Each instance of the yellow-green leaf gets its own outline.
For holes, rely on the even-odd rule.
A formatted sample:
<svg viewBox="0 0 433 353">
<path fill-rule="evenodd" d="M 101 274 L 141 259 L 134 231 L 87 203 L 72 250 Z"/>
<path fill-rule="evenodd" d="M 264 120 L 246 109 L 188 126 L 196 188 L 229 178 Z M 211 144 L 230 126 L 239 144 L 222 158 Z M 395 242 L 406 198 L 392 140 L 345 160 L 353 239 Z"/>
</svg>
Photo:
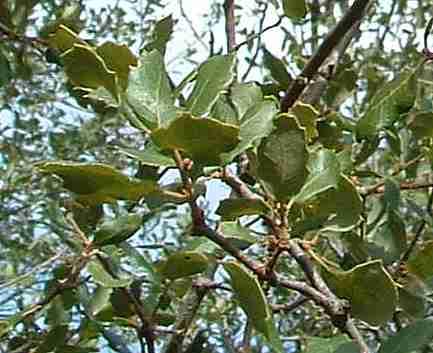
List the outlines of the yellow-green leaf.
<svg viewBox="0 0 433 353">
<path fill-rule="evenodd" d="M 165 260 L 161 266 L 160 271 L 163 277 L 167 278 L 172 280 L 204 272 L 208 268 L 209 260 L 206 256 L 200 253 L 192 251 L 180 251 L 171 255 Z"/>
</svg>

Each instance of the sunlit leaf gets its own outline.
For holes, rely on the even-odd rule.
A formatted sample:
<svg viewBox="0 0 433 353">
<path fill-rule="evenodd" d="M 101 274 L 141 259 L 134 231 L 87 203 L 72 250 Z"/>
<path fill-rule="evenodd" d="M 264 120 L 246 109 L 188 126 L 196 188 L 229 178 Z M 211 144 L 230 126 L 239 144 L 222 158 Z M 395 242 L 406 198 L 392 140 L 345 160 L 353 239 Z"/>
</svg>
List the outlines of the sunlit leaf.
<svg viewBox="0 0 433 353">
<path fill-rule="evenodd" d="M 127 102 L 134 112 L 141 123 L 151 130 L 161 127 L 167 126 L 176 116 L 176 111 L 174 105 L 174 99 L 167 74 L 165 68 L 163 57 L 159 51 L 155 50 L 149 52 L 144 51 L 139 59 L 138 66 L 130 71 L 129 83 L 126 95 Z"/>
<path fill-rule="evenodd" d="M 217 165 L 221 163 L 220 156 L 222 153 L 227 152 L 235 148 L 239 141 L 239 131 L 238 127 L 231 125 L 222 123 L 216 120 L 207 118 L 198 118 L 194 117 L 189 114 L 182 114 L 166 128 L 161 128 L 153 132 L 151 136 L 153 141 L 162 149 L 177 150 L 183 151 L 195 161 L 207 165 Z"/>
<path fill-rule="evenodd" d="M 121 173 L 113 167 L 107 165 L 96 163 L 62 162 L 43 162 L 36 164 L 37 170 L 43 173 L 58 175 L 63 181 L 64 187 L 78 195 L 78 200 L 84 204 L 94 205 L 99 203 L 110 202 L 117 200 L 137 200 L 146 195 L 156 191 L 158 187 L 155 181 L 151 180 L 140 180 L 131 178 Z"/>
<path fill-rule="evenodd" d="M 98 284 L 104 287 L 113 288 L 122 287 L 126 287 L 130 285 L 132 281 L 132 278 L 115 278 L 109 274 L 99 262 L 95 261 L 92 261 L 87 264 L 86 269 L 92 276 L 93 280 Z"/>
<path fill-rule="evenodd" d="M 236 59 L 234 55 L 216 55 L 209 59 L 200 66 L 194 87 L 186 102 L 186 107 L 193 115 L 198 116 L 206 115 L 209 112 L 221 93 L 232 81 L 234 77 L 234 72 L 233 72 Z"/>
</svg>

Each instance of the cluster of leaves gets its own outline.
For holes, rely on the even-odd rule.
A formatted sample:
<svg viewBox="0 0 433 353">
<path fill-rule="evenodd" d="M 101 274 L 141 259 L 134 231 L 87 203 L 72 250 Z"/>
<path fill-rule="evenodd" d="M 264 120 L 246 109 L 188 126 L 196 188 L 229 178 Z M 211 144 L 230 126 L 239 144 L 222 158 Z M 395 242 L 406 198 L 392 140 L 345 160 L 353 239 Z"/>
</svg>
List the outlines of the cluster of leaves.
<svg viewBox="0 0 433 353">
<path fill-rule="evenodd" d="M 300 55 L 290 66 L 265 49 L 262 62 L 269 71 L 269 81 L 258 83 L 237 81 L 238 53 L 230 47 L 228 55 L 212 55 L 176 85 L 165 68 L 165 53 L 175 25 L 171 16 L 160 20 L 138 56 L 127 46 L 108 41 L 99 44 L 80 36 L 79 11 L 68 8 L 40 32 L 47 59 L 66 76 L 65 88 L 82 108 L 104 117 L 83 123 L 104 140 L 92 142 L 102 150 L 83 161 L 85 138 L 67 136 L 70 130 L 60 132 L 68 161 L 57 159 L 59 135 L 47 153 L 55 158 L 39 162 L 18 179 L 15 170 L 18 157 L 11 158 L 17 146 L 42 151 L 34 142 L 45 138 L 32 136 L 29 142 L 19 143 L 20 116 L 16 114 L 13 141 L 6 146 L 4 199 L 38 188 L 24 183 L 34 174 L 58 200 L 49 201 L 47 194 L 25 197 L 29 208 L 33 200 L 48 200 L 39 218 L 49 217 L 62 236 L 36 257 L 51 269 L 49 276 L 31 271 L 17 277 L 6 273 L 0 289 L 17 286 L 21 300 L 14 302 L 13 314 L 0 320 L 0 335 L 8 351 L 65 352 L 98 352 L 102 337 L 114 351 L 129 352 L 129 345 L 140 344 L 150 352 L 217 352 L 233 345 L 225 332 L 230 321 L 231 338 L 243 333 L 242 349 L 261 349 L 267 346 L 277 352 L 296 348 L 298 340 L 288 340 L 286 332 L 295 332 L 303 338 L 298 350 L 308 352 L 358 352 L 370 348 L 381 353 L 427 350 L 433 334 L 433 322 L 429 319 L 433 242 L 431 235 L 433 194 L 431 181 L 433 116 L 428 65 L 409 48 L 401 52 L 401 58 L 385 63 L 378 53 L 357 47 L 352 56 L 341 54 L 336 63 L 317 75 L 327 77 L 326 85 L 311 84 L 303 96 L 286 112 L 281 111 L 280 94 L 290 94 L 291 73 L 305 65 Z M 308 12 L 305 1 L 271 2 L 300 27 L 307 12 L 312 26 L 326 26 L 322 14 L 338 5 L 325 4 Z M 17 273 L 20 255 L 16 243 L 33 242 L 31 249 L 43 248 L 43 231 L 26 222 L 27 229 L 1 242 L 15 254 L 0 259 Z M 0 1 L 0 32 L 11 41 L 28 40 L 18 26 L 19 2 L 9 7 Z M 219 203 L 216 213 L 220 218 L 217 227 L 202 207 L 214 179 L 227 184 L 233 193 Z M 16 46 L 0 47 L 1 84 L 9 91 L 5 96 L 10 100 L 20 83 L 12 81 L 12 57 L 18 55 Z M 160 237 L 145 233 L 154 221 L 153 233 L 164 233 L 187 206 L 186 224 L 181 233 Z M 43 281 L 39 299 L 21 292 L 28 282 Z M 115 136 L 115 148 L 105 149 L 105 134 Z M 395 3 L 391 10 L 402 19 L 406 6 Z M 12 217 L 15 210 L 5 209 L 1 216 Z M 36 4 L 25 2 L 24 9 L 30 12 Z M 366 63 L 355 62 L 361 50 Z M 16 207 L 17 202 L 9 201 L 3 207 Z M 169 171 L 176 171 L 168 183 L 166 176 Z M 97 132 L 99 125 L 113 130 Z M 131 177 L 132 166 L 138 166 L 136 175 Z M 29 209 L 30 219 L 35 219 L 33 207 Z M 375 71 L 371 65 L 381 65 L 381 71 Z M 239 306 L 246 315 L 239 319 Z M 407 67 L 403 71 L 391 65 Z"/>
</svg>

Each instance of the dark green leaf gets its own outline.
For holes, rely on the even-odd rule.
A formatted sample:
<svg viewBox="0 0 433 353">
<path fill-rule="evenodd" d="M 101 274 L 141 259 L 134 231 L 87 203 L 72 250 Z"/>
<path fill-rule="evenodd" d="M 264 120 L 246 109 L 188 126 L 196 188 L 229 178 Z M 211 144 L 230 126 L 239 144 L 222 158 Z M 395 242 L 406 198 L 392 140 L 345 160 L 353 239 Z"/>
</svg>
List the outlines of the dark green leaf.
<svg viewBox="0 0 433 353">
<path fill-rule="evenodd" d="M 307 9 L 305 0 L 282 0 L 282 2 L 284 13 L 287 17 L 292 18 L 301 18 L 305 16 L 307 12 Z"/>
<path fill-rule="evenodd" d="M 304 132 L 293 118 L 283 114 L 276 122 L 276 129 L 267 137 L 262 140 L 258 150 L 258 161 L 259 159 L 258 173 L 259 177 L 264 181 L 270 190 L 277 199 L 283 201 L 287 200 L 290 196 L 297 193 L 301 188 L 307 179 L 308 173 L 306 166 L 308 159 L 308 153 L 306 149 Z"/>
<path fill-rule="evenodd" d="M 47 334 L 44 338 L 42 342 L 36 350 L 35 353 L 46 353 L 50 352 L 54 350 L 59 346 L 65 343 L 68 330 L 68 325 L 60 325 L 52 328 Z"/>
<path fill-rule="evenodd" d="M 111 244 L 117 244 L 126 240 L 134 235 L 141 227 L 143 223 L 143 215 L 139 214 L 129 214 L 125 215 L 119 216 L 117 218 L 104 222 L 95 233 L 93 243 L 98 246 L 103 246 Z"/>
<path fill-rule="evenodd" d="M 279 59 L 272 55 L 268 50 L 264 49 L 263 54 L 263 61 L 264 65 L 270 72 L 273 79 L 281 85 L 281 89 L 286 90 L 290 84 L 291 78 L 289 74 L 283 61 Z"/>
<path fill-rule="evenodd" d="M 306 343 L 305 349 L 305 353 L 334 353 L 337 348 L 341 345 L 349 341 L 349 339 L 345 336 L 341 335 L 330 338 L 312 337 L 308 337 L 305 339 Z"/>
<path fill-rule="evenodd" d="M 412 114 L 408 125 L 409 129 L 412 130 L 413 134 L 416 139 L 421 139 L 427 137 L 433 137 L 433 112 L 427 111 L 425 112 L 417 112 Z"/>
<path fill-rule="evenodd" d="M 209 261 L 208 257 L 200 253 L 193 251 L 178 251 L 167 258 L 162 265 L 160 271 L 161 275 L 166 278 L 173 280 L 180 278 L 185 277 L 206 271 L 208 267 Z"/>
<path fill-rule="evenodd" d="M 221 216 L 223 221 L 230 221 L 235 220 L 239 217 L 246 215 L 263 215 L 267 214 L 271 210 L 269 206 L 263 200 L 259 199 L 235 198 L 230 198 L 221 201 L 216 213 Z"/>
<path fill-rule="evenodd" d="M 167 167 L 171 166 L 172 167 L 176 165 L 173 158 L 165 155 L 153 144 L 148 144 L 143 151 L 130 148 L 116 148 L 119 152 L 139 161 L 143 164 L 147 166 L 162 167 Z"/>
<path fill-rule="evenodd" d="M 223 234 L 228 241 L 241 250 L 245 250 L 246 249 L 257 242 L 257 238 L 251 233 L 249 229 L 243 226 L 238 222 L 221 222 L 220 225 L 220 229 Z"/>
<path fill-rule="evenodd" d="M 189 114 L 183 114 L 172 122 L 168 128 L 161 128 L 154 131 L 151 136 L 154 142 L 163 149 L 175 150 L 179 150 L 184 152 L 196 162 L 206 165 L 216 165 L 221 164 L 220 155 L 233 149 L 239 142 L 239 130 L 236 126 L 225 124 L 213 119 L 207 118 L 198 118 L 194 117 Z"/>
<path fill-rule="evenodd" d="M 399 183 L 395 181 L 395 179 L 389 177 L 385 179 L 384 186 L 384 202 L 387 208 L 390 210 L 394 211 L 398 209 L 400 202 L 400 188 Z"/>
<path fill-rule="evenodd" d="M 421 249 L 412 256 L 407 263 L 407 268 L 409 272 L 417 277 L 428 285 L 433 287 L 433 241 L 425 241 Z"/>
<path fill-rule="evenodd" d="M 433 335 L 433 320 L 429 319 L 425 319 L 417 321 L 402 329 L 394 336 L 390 338 L 385 342 L 382 345 L 379 350 L 379 353 L 406 353 L 411 352 L 420 348 L 430 343 Z"/>
<path fill-rule="evenodd" d="M 412 107 L 415 101 L 418 68 L 404 73 L 392 81 L 384 85 L 380 91 L 371 99 L 369 107 L 364 115 L 358 121 L 356 129 L 358 138 L 364 139 L 370 139 L 375 136 L 377 132 L 392 125 L 395 121 L 399 119 L 401 115 L 408 112 Z"/>
<path fill-rule="evenodd" d="M 169 41 L 173 32 L 173 28 L 174 22 L 171 14 L 156 23 L 152 33 L 152 38 L 151 42 L 145 45 L 144 49 L 149 52 L 155 49 L 158 50 L 164 57 L 165 53 L 167 44 Z"/>
<path fill-rule="evenodd" d="M 12 78 L 12 73 L 10 64 L 8 59 L 1 49 L 0 47 L 0 88 L 8 84 Z"/>
<path fill-rule="evenodd" d="M 399 305 L 404 311 L 407 314 L 412 318 L 421 318 L 425 315 L 427 308 L 427 300 L 423 296 L 415 294 L 409 288 L 405 287 L 398 287 L 399 299 Z"/>
</svg>

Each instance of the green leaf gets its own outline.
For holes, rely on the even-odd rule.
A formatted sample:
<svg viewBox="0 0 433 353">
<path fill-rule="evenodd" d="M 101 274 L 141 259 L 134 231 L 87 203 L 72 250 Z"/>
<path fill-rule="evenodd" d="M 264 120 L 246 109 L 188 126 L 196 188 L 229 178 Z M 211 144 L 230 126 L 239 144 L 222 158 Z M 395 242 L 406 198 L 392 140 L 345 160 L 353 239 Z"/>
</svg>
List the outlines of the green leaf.
<svg viewBox="0 0 433 353">
<path fill-rule="evenodd" d="M 1 49 L 0 47 L 0 88 L 8 84 L 12 78 L 12 73 L 10 64 L 8 59 Z"/>
<path fill-rule="evenodd" d="M 385 264 L 390 264 L 395 261 L 399 259 L 407 247 L 407 238 L 404 221 L 399 214 L 391 210 L 389 210 L 387 214 L 387 221 L 377 228 L 374 234 L 374 244 L 381 246 L 384 250 L 385 254 L 383 260 Z"/>
<path fill-rule="evenodd" d="M 256 277 L 235 261 L 229 261 L 224 264 L 224 268 L 230 276 L 231 280 L 231 284 L 235 294 L 240 303 L 240 305 L 247 315 L 249 320 L 256 330 L 262 333 L 272 344 L 276 352 L 284 352 L 283 347 L 272 320 L 272 316 L 271 311 L 267 303 L 265 295 Z"/>
<path fill-rule="evenodd" d="M 186 107 L 193 115 L 200 116 L 205 115 L 209 112 L 223 90 L 227 88 L 234 78 L 234 69 L 236 61 L 235 55 L 217 55 L 212 57 L 201 65 L 198 71 L 196 82 L 192 91 L 186 102 Z"/>
<path fill-rule="evenodd" d="M 100 46 L 96 48 L 96 52 L 102 57 L 108 69 L 115 72 L 118 78 L 118 82 L 123 91 L 128 87 L 128 79 L 131 67 L 136 66 L 138 62 L 136 57 L 126 45 L 119 45 L 112 42 L 106 42 Z"/>
<path fill-rule="evenodd" d="M 118 216 L 117 218 L 104 222 L 95 233 L 94 237 L 93 242 L 96 246 L 105 246 L 111 244 L 117 244 L 126 240 L 134 235 L 141 227 L 143 223 L 143 214 L 128 214 L 126 215 Z"/>
<path fill-rule="evenodd" d="M 408 126 L 412 132 L 416 139 L 421 139 L 427 137 L 433 137 L 433 112 L 429 111 L 424 112 L 417 112 L 411 115 L 410 120 Z"/>
<path fill-rule="evenodd" d="M 193 161 L 206 165 L 216 165 L 221 164 L 220 155 L 229 151 L 236 147 L 239 142 L 239 129 L 235 126 L 228 124 L 222 123 L 217 120 L 206 118 L 196 118 L 189 114 L 185 113 L 172 122 L 168 128 L 161 128 L 154 131 L 151 136 L 152 140 L 162 149 L 177 150 L 183 151 L 193 159 Z"/>
<path fill-rule="evenodd" d="M 223 158 L 225 163 L 229 163 L 237 156 L 255 145 L 253 144 L 269 134 L 272 129 L 272 121 L 278 110 L 273 100 L 262 100 L 250 107 L 242 117 L 239 129 L 239 134 L 240 142 L 235 149 L 224 155 Z"/>
<path fill-rule="evenodd" d="M 340 179 L 340 166 L 335 152 L 321 148 L 319 151 L 310 155 L 307 167 L 309 171 L 309 175 L 307 180 L 298 194 L 293 198 L 293 202 L 302 203 L 321 193 L 331 189 L 337 189 Z"/>
<path fill-rule="evenodd" d="M 304 353 L 335 353 L 335 351 L 340 345 L 345 343 L 349 341 L 348 337 L 342 335 L 336 336 L 331 338 L 311 337 L 305 337 L 305 348 Z"/>
<path fill-rule="evenodd" d="M 282 0 L 282 4 L 284 12 L 285 15 L 290 18 L 301 18 L 305 16 L 307 12 L 307 9 L 305 0 Z"/>
<path fill-rule="evenodd" d="M 129 286 L 132 282 L 132 278 L 123 278 L 117 279 L 112 277 L 104 268 L 98 261 L 92 261 L 87 264 L 86 269 L 92 276 L 94 281 L 101 286 L 110 288 L 125 287 Z"/>
<path fill-rule="evenodd" d="M 169 41 L 173 32 L 173 28 L 174 22 L 171 14 L 156 23 L 153 30 L 152 34 L 152 38 L 151 42 L 145 45 L 144 49 L 149 52 L 153 50 L 158 50 L 164 57 L 165 53 L 167 44 Z"/>
<path fill-rule="evenodd" d="M 138 67 L 131 70 L 129 80 L 129 84 L 126 93 L 126 100 L 143 125 L 150 130 L 167 126 L 176 116 L 176 110 L 174 106 L 174 99 L 165 67 L 162 55 L 159 51 L 154 50 L 150 52 L 143 51 L 139 59 Z"/>
<path fill-rule="evenodd" d="M 433 334 L 433 319 L 424 319 L 415 322 L 406 327 L 402 329 L 394 336 L 390 338 L 382 344 L 380 348 L 378 353 L 406 353 L 414 351 L 423 347 L 431 342 Z"/>
<path fill-rule="evenodd" d="M 112 292 L 112 288 L 102 286 L 98 286 L 93 292 L 89 302 L 88 305 L 88 311 L 94 316 L 95 316 L 103 310 L 110 302 L 110 297 Z"/>
<path fill-rule="evenodd" d="M 47 334 L 44 338 L 42 342 L 36 350 L 35 353 L 46 353 L 51 352 L 61 345 L 66 342 L 67 337 L 66 336 L 68 332 L 68 325 L 60 325 L 52 328 Z"/>
<path fill-rule="evenodd" d="M 241 250 L 245 250 L 246 249 L 257 242 L 257 238 L 251 233 L 249 229 L 243 226 L 238 222 L 232 221 L 234 222 L 224 222 L 220 223 L 220 229 L 222 233 L 228 241 Z"/>
<path fill-rule="evenodd" d="M 102 57 L 92 48 L 90 46 L 77 43 L 75 43 L 72 48 L 63 53 L 61 57 L 64 64 L 65 70 L 68 77 L 74 86 L 86 89 L 96 89 L 99 87 L 103 87 L 109 91 L 114 98 L 118 101 L 118 91 L 115 72 L 109 69 Z"/>
<path fill-rule="evenodd" d="M 264 215 L 270 212 L 271 210 L 268 204 L 266 204 L 263 200 L 259 199 L 235 198 L 229 198 L 221 201 L 216 213 L 221 216 L 223 221 L 231 221 L 235 220 L 239 217 L 247 215 Z"/>
<path fill-rule="evenodd" d="M 302 103 L 303 102 L 298 102 L 295 106 L 291 108 L 290 113 L 295 116 L 300 126 L 305 129 L 306 139 L 309 143 L 315 139 L 319 136 L 317 128 L 317 122 L 320 115 L 318 111 L 311 105 Z"/>
<path fill-rule="evenodd" d="M 231 86 L 230 91 L 230 96 L 232 104 L 235 107 L 239 121 L 243 120 L 246 113 L 251 107 L 263 101 L 263 95 L 260 87 L 255 83 L 236 83 Z"/>
<path fill-rule="evenodd" d="M 84 204 L 88 204 L 93 205 L 106 202 L 113 202 L 116 200 L 137 200 L 146 195 L 156 191 L 158 187 L 155 181 L 151 180 L 141 180 L 130 178 L 121 173 L 114 168 L 105 164 L 93 163 L 65 162 L 41 162 L 36 164 L 37 170 L 43 173 L 56 175 L 63 179 L 63 183 L 64 187 L 78 195 L 78 200 Z"/>
<path fill-rule="evenodd" d="M 325 223 L 324 227 L 329 230 L 340 231 L 347 231 L 357 224 L 360 219 L 363 209 L 362 200 L 356 188 L 350 180 L 346 176 L 342 175 L 339 181 L 337 190 L 331 189 L 322 194 L 319 195 L 320 205 L 319 207 L 323 208 L 322 212 L 327 212 L 332 217 Z"/>
<path fill-rule="evenodd" d="M 416 91 L 418 67 L 412 70 L 402 73 L 399 77 L 384 85 L 380 91 L 376 93 L 370 101 L 369 107 L 363 116 L 358 121 L 356 128 L 358 138 L 363 139 L 370 139 L 376 135 L 379 131 L 390 126 L 401 117 L 401 115 L 406 113 L 411 109 L 414 104 L 416 96 Z"/>
<path fill-rule="evenodd" d="M 73 48 L 74 44 L 78 43 L 83 45 L 87 44 L 77 36 L 79 35 L 64 25 L 60 25 L 54 33 L 50 35 L 48 40 L 50 47 L 56 50 L 61 54 L 62 54 L 68 50 Z"/>
<path fill-rule="evenodd" d="M 348 343 L 344 343 L 337 348 L 333 353 L 361 353 L 359 345 L 354 342 L 346 342 Z"/>
<path fill-rule="evenodd" d="M 263 63 L 265 67 L 269 70 L 273 79 L 281 85 L 281 90 L 286 90 L 291 82 L 291 78 L 289 74 L 283 61 L 279 59 L 272 55 L 268 50 L 264 48 L 263 51 Z"/>
<path fill-rule="evenodd" d="M 160 269 L 160 272 L 163 277 L 173 280 L 184 277 L 190 276 L 196 274 L 201 273 L 207 270 L 209 262 L 208 257 L 198 252 L 192 251 L 178 251 L 167 258 L 163 263 Z"/>
<path fill-rule="evenodd" d="M 423 296 L 415 294 L 410 288 L 406 287 L 398 287 L 399 299 L 399 305 L 404 311 L 407 314 L 412 318 L 421 318 L 425 315 L 427 308 L 427 301 Z"/>
<path fill-rule="evenodd" d="M 137 160 L 141 163 L 147 166 L 162 167 L 172 167 L 176 165 L 173 158 L 165 155 L 153 144 L 148 144 L 143 151 L 130 148 L 123 148 L 119 147 L 115 150 L 129 157 Z"/>
<path fill-rule="evenodd" d="M 352 311 L 352 315 L 372 325 L 381 325 L 392 318 L 398 301 L 398 292 L 391 277 L 383 267 L 380 260 L 375 260 L 354 267 L 347 275 L 351 278 L 351 294 L 349 299 L 351 304 Z"/>
<path fill-rule="evenodd" d="M 398 182 L 393 178 L 389 177 L 385 179 L 384 186 L 384 203 L 386 207 L 390 210 L 395 211 L 398 209 L 400 202 L 400 186 Z"/>
<path fill-rule="evenodd" d="M 388 272 L 384 269 L 380 260 L 375 260 L 355 266 L 349 271 L 341 271 L 333 269 L 322 263 L 324 277 L 328 284 L 338 296 L 349 300 L 353 317 L 363 320 L 372 325 L 381 325 L 392 318 L 398 301 L 398 293 L 394 283 Z"/>
<path fill-rule="evenodd" d="M 267 137 L 263 139 L 258 149 L 258 159 L 259 163 L 258 170 L 258 176 L 265 182 L 267 186 L 276 198 L 281 201 L 285 201 L 292 195 L 297 193 L 301 188 L 307 179 L 308 173 L 306 166 L 308 159 L 308 154 L 305 143 L 304 131 L 298 125 L 295 119 L 283 114 L 275 123 L 277 128 Z"/>
<path fill-rule="evenodd" d="M 433 286 L 433 241 L 424 241 L 422 248 L 413 255 L 411 257 L 407 263 L 407 269 L 409 272 L 417 277 L 426 284 L 431 287 Z"/>
</svg>

